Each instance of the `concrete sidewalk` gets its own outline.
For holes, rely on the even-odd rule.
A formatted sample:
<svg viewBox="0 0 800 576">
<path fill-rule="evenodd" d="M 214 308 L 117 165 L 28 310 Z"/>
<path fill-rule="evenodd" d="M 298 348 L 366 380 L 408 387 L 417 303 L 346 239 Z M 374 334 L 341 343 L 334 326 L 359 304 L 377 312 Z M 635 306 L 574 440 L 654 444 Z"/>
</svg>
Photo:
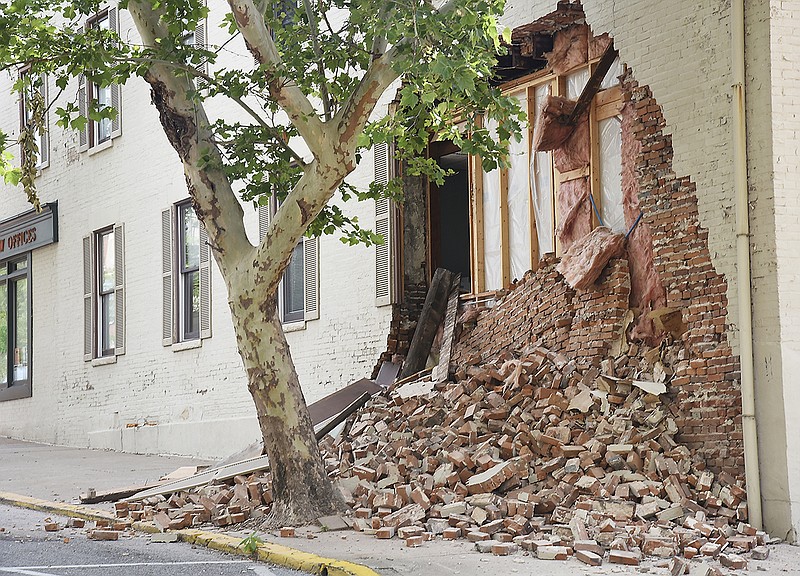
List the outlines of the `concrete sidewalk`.
<svg viewBox="0 0 800 576">
<path fill-rule="evenodd" d="M 572 558 L 567 561 L 541 561 L 521 552 L 513 556 L 501 557 L 477 553 L 473 545 L 465 541 L 431 541 L 418 548 L 407 548 L 399 539 L 381 540 L 354 531 L 324 532 L 316 528 L 298 528 L 296 538 L 281 538 L 276 534 L 261 534 L 262 540 L 309 553 L 368 566 L 382 576 L 408 575 L 437 576 L 484 574 L 537 574 L 559 576 L 615 574 L 640 574 L 645 567 L 649 573 L 668 575 L 670 570 L 649 560 L 639 567 L 627 567 L 605 563 L 602 567 L 592 568 Z M 53 446 L 0 438 L 0 492 L 8 492 L 44 500 L 78 504 L 78 495 L 90 488 L 105 490 L 151 482 L 181 466 L 202 464 L 206 462 L 177 457 L 150 456 Z M 786 545 L 772 546 L 769 559 L 761 562 L 750 561 L 750 569 L 791 576 L 800 576 L 800 548 Z M 222 530 L 211 527 L 205 530 L 232 537 L 231 542 L 248 535 L 250 531 Z M 94 504 L 86 508 L 113 512 L 113 504 Z"/>
</svg>

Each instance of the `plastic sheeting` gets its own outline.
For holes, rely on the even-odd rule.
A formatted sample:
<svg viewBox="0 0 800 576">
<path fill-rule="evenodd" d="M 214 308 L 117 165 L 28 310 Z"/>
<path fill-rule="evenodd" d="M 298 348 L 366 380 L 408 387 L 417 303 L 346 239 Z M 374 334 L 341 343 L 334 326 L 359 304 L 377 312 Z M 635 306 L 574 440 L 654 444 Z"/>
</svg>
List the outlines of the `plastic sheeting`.
<svg viewBox="0 0 800 576">
<path fill-rule="evenodd" d="M 600 90 L 611 88 L 620 84 L 618 77 L 623 74 L 623 67 L 619 57 L 616 57 L 601 83 Z"/>
<path fill-rule="evenodd" d="M 566 76 L 566 97 L 571 100 L 577 100 L 581 94 L 590 77 L 589 68 L 585 67 Z"/>
<path fill-rule="evenodd" d="M 519 142 L 512 138 L 509 148 L 509 154 L 510 166 L 508 172 L 508 189 L 507 200 L 510 267 L 512 279 L 521 279 L 526 271 L 531 269 L 531 229 L 530 206 L 530 184 L 528 155 L 529 145 L 527 131 L 523 131 L 522 137 Z M 527 109 L 527 99 L 525 93 L 517 96 L 520 106 L 523 110 Z"/>
<path fill-rule="evenodd" d="M 539 251 L 539 258 L 546 253 L 555 251 L 553 239 L 553 212 L 552 175 L 552 152 L 531 152 L 531 181 L 533 193 L 533 203 Z M 535 122 L 541 118 L 541 112 L 546 100 L 550 93 L 550 85 L 546 84 L 535 87 Z"/>
<path fill-rule="evenodd" d="M 483 172 L 483 209 L 484 281 L 486 290 L 497 290 L 503 288 L 502 264 L 502 237 L 500 191 L 500 171 L 496 169 L 489 172 Z M 490 120 L 487 127 L 492 135 L 496 134 L 497 122 Z"/>
<path fill-rule="evenodd" d="M 627 230 L 622 202 L 622 185 L 621 130 L 621 118 L 616 116 L 599 121 L 599 164 L 601 201 L 600 212 L 603 224 L 615 232 L 624 234 Z"/>
</svg>

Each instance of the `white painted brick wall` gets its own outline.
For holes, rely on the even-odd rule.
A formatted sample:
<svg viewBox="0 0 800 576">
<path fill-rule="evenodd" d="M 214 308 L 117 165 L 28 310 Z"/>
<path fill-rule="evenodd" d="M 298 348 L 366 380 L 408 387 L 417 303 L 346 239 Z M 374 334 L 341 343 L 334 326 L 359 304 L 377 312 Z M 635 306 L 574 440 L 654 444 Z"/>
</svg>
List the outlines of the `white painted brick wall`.
<svg viewBox="0 0 800 576">
<path fill-rule="evenodd" d="M 777 332 L 780 354 L 780 364 L 775 366 L 774 378 L 782 382 L 786 451 L 784 458 L 788 480 L 785 494 L 779 495 L 791 503 L 789 521 L 795 540 L 800 532 L 800 461 L 796 456 L 800 448 L 800 423 L 796 416 L 800 401 L 800 388 L 795 384 L 800 365 L 800 326 L 796 320 L 800 302 L 800 197 L 800 166 L 797 161 L 800 148 L 800 38 L 797 33 L 797 25 L 800 20 L 800 6 L 795 2 L 773 0 L 769 3 L 770 13 L 770 30 L 769 45 L 771 77 L 772 174 L 776 268 L 769 268 L 766 275 L 775 278 L 777 285 L 778 305 L 777 310 L 780 320 L 780 328 Z"/>
<path fill-rule="evenodd" d="M 219 457 L 230 454 L 258 438 L 254 410 L 235 343 L 224 285 L 216 266 L 212 265 L 213 335 L 200 348 L 175 352 L 161 345 L 161 210 L 188 196 L 180 163 L 161 130 L 145 81 L 133 78 L 123 89 L 122 134 L 111 147 L 95 154 L 77 153 L 76 136 L 58 129 L 51 118 L 51 161 L 37 181 L 43 201 L 59 200 L 59 243 L 34 251 L 32 269 L 34 317 L 33 348 L 33 398 L 0 403 L 0 435 L 61 444 Z M 374 248 L 344 246 L 335 236 L 320 239 L 320 318 L 287 335 L 307 400 L 311 402 L 359 378 L 369 376 L 379 354 L 385 347 L 391 309 L 374 305 Z M 91 366 L 82 359 L 82 242 L 84 236 L 111 223 L 124 223 L 126 238 L 127 353 L 111 366 Z M 2 76 L 0 123 L 5 131 L 16 133 L 19 121 L 16 104 L 7 93 L 11 77 Z M 0 221 L 29 209 L 19 188 L 0 187 Z M 346 210 L 368 226 L 375 219 L 372 203 L 349 203 Z M 366 160 L 349 179 L 363 187 L 372 179 L 372 163 Z M 250 205 L 244 207 L 251 241 L 257 240 L 257 215 Z M 231 44 L 223 54 L 223 58 L 249 58 L 243 47 Z M 129 14 L 121 12 L 122 35 L 134 34 Z M 126 424 L 152 422 L 156 427 L 126 429 Z M 210 43 L 221 33 L 212 21 L 209 27 Z M 216 101 L 208 109 L 213 113 L 228 104 Z M 74 96 L 75 85 L 65 93 Z"/>
</svg>

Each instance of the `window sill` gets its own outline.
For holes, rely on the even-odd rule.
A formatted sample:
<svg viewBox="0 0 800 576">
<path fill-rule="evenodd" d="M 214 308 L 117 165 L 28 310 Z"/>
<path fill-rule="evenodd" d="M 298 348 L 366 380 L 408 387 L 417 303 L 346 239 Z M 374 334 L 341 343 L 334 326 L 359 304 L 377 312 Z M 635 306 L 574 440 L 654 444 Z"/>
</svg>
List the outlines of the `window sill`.
<svg viewBox="0 0 800 576">
<path fill-rule="evenodd" d="M 91 360 L 91 366 L 100 366 L 113 364 L 117 364 L 117 356 L 115 355 L 113 356 L 107 356 L 103 357 L 95 358 Z"/>
<path fill-rule="evenodd" d="M 109 148 L 113 145 L 113 138 L 109 138 L 109 139 L 99 144 L 88 149 L 88 155 L 90 156 L 94 154 Z"/>
<path fill-rule="evenodd" d="M 306 321 L 301 320 L 299 321 L 295 321 L 286 323 L 282 323 L 283 330 L 285 333 L 301 331 L 306 329 Z"/>
<path fill-rule="evenodd" d="M 202 339 L 194 339 L 196 340 L 191 340 L 173 343 L 171 346 L 172 352 L 178 352 L 186 350 L 201 348 L 202 344 Z"/>
</svg>

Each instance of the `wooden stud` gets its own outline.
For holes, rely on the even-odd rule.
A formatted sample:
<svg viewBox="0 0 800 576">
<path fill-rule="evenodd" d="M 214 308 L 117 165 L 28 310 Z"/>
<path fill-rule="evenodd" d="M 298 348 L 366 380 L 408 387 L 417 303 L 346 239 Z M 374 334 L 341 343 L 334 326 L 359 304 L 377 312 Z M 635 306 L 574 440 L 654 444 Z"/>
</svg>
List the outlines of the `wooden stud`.
<svg viewBox="0 0 800 576">
<path fill-rule="evenodd" d="M 541 257 L 539 247 L 536 216 L 534 205 L 534 187 L 533 182 L 535 178 L 535 173 L 530 169 L 534 158 L 533 143 L 536 119 L 536 107 L 535 94 L 536 86 L 529 85 L 526 90 L 526 111 L 528 119 L 528 127 L 527 134 L 528 136 L 527 145 L 528 195 L 528 199 L 530 234 L 531 239 L 530 248 L 530 268 L 535 272 L 538 268 L 538 264 Z"/>
<path fill-rule="evenodd" d="M 502 168 L 499 170 L 500 184 L 500 210 L 501 232 L 501 266 L 502 288 L 507 288 L 510 284 L 511 279 L 510 264 L 509 222 L 508 207 L 508 193 L 509 181 L 507 168 Z"/>
</svg>

